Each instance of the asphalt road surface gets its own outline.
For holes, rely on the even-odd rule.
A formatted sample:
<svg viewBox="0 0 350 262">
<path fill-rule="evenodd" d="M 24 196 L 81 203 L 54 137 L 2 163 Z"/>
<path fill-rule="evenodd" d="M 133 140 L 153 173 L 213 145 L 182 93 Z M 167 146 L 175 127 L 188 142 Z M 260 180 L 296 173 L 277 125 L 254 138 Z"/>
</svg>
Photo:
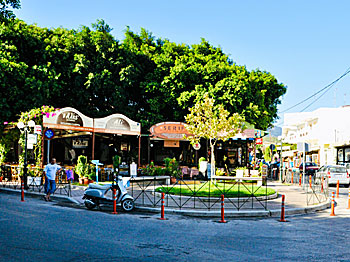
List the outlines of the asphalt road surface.
<svg viewBox="0 0 350 262">
<path fill-rule="evenodd" d="M 288 222 L 284 223 L 278 222 L 276 218 L 252 219 L 229 219 L 228 223 L 224 224 L 217 223 L 214 219 L 189 218 L 166 214 L 168 220 L 164 221 L 158 220 L 159 214 L 142 214 L 138 213 L 126 214 L 121 212 L 117 215 L 99 211 L 89 211 L 83 208 L 75 208 L 59 205 L 54 202 L 46 202 L 40 199 L 27 197 L 25 202 L 20 202 L 19 195 L 0 192 L 0 261 L 350 261 L 349 239 L 350 235 L 350 213 L 347 209 L 347 188 L 341 188 L 342 193 L 336 208 L 337 217 L 329 217 L 330 210 L 308 215 L 286 217 Z"/>
</svg>

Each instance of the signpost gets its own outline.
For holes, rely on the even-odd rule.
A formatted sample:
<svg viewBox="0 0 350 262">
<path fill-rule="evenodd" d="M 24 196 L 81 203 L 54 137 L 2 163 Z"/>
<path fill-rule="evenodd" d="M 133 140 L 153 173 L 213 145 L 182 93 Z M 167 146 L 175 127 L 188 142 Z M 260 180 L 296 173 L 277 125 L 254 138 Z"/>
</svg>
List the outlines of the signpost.
<svg viewBox="0 0 350 262">
<path fill-rule="evenodd" d="M 91 161 L 95 166 L 96 164 L 96 183 L 98 183 L 98 166 L 100 165 L 104 165 L 98 161 L 100 160 L 91 160 Z"/>
</svg>

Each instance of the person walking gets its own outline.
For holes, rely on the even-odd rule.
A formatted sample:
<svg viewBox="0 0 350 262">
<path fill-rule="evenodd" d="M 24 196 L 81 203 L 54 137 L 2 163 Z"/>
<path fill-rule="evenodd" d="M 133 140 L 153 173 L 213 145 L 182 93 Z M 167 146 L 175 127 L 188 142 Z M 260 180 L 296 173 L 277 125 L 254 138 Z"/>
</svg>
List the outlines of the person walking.
<svg viewBox="0 0 350 262">
<path fill-rule="evenodd" d="M 54 158 L 52 158 L 50 163 L 46 165 L 44 169 L 45 181 L 45 186 L 44 184 L 45 190 L 45 195 L 44 197 L 45 201 L 52 201 L 50 197 L 51 194 L 54 193 L 54 192 L 56 188 L 56 184 L 55 180 L 57 171 L 61 170 L 61 166 L 57 164 L 56 163 L 56 159 Z"/>
</svg>

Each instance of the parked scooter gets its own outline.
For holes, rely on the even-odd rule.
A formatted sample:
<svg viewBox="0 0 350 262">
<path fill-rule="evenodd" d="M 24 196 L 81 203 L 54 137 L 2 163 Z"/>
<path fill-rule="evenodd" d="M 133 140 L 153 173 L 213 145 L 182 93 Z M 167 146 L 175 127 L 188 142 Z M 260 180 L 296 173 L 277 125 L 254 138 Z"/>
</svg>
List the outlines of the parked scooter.
<svg viewBox="0 0 350 262">
<path fill-rule="evenodd" d="M 106 195 L 112 195 L 114 187 L 116 190 L 116 202 L 117 204 L 121 203 L 121 206 L 124 211 L 129 212 L 134 209 L 134 202 L 133 197 L 128 194 L 126 188 L 129 181 L 124 181 L 128 183 L 123 184 L 123 179 L 120 175 L 116 177 L 114 174 L 114 180 L 112 184 L 100 185 L 94 183 L 90 183 L 88 187 L 85 191 L 83 197 L 85 206 L 90 210 L 91 210 L 98 206 L 106 204 L 109 205 L 113 204 L 113 198 Z"/>
</svg>

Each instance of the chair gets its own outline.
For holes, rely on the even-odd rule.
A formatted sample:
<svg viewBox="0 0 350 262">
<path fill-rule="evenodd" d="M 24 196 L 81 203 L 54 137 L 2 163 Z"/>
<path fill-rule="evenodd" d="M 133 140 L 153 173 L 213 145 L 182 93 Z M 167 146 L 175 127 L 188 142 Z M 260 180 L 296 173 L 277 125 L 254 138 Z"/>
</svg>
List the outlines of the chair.
<svg viewBox="0 0 350 262">
<path fill-rule="evenodd" d="M 179 167 L 181 168 L 182 178 L 182 179 L 186 176 L 190 177 L 190 170 L 188 166 L 181 166 L 183 167 Z"/>
</svg>

